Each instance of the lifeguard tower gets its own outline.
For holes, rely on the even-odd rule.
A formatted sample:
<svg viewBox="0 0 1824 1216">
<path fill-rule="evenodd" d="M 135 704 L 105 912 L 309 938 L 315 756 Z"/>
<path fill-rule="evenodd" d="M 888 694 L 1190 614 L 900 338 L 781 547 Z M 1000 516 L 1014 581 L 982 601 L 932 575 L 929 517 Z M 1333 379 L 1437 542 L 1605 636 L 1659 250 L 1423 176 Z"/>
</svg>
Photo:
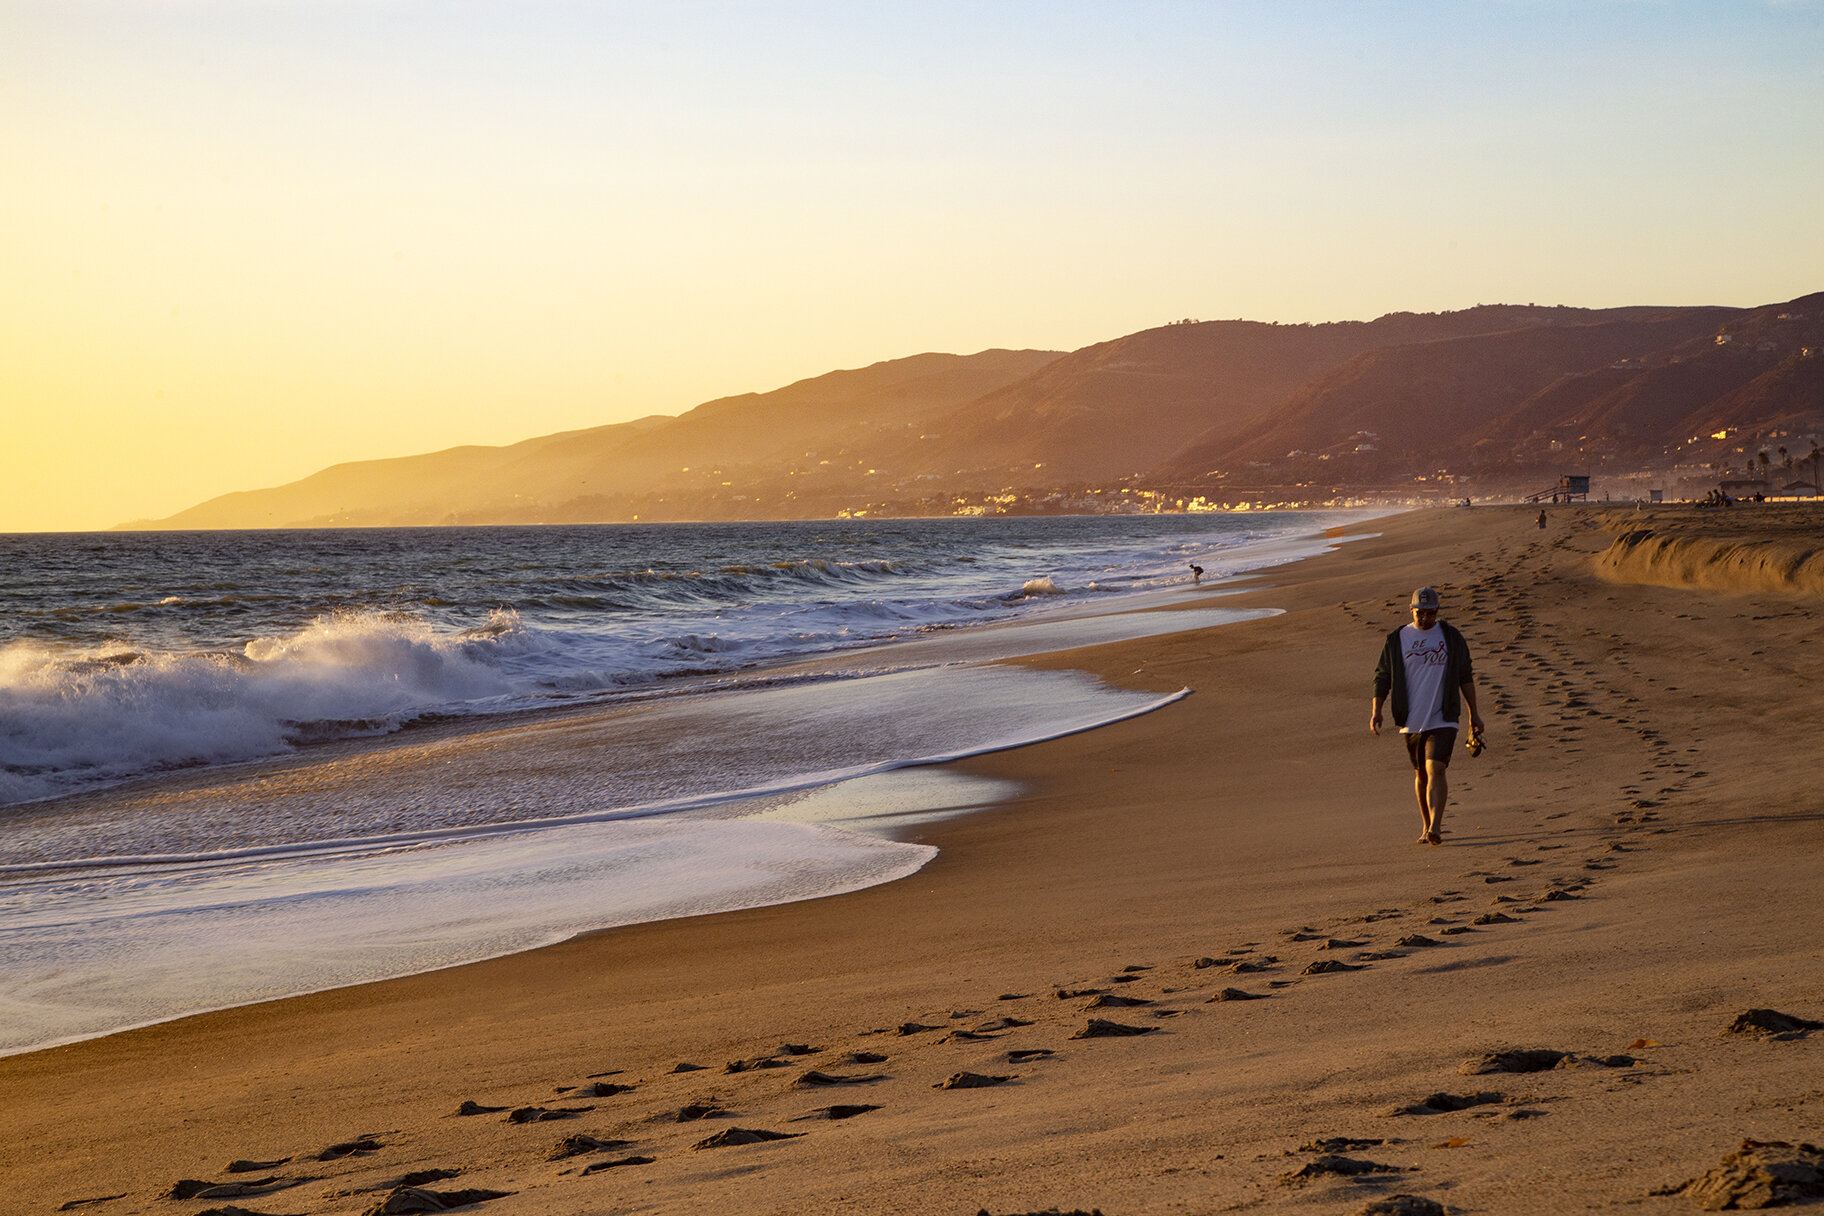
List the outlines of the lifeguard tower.
<svg viewBox="0 0 1824 1216">
<path fill-rule="evenodd" d="M 1554 487 L 1528 495 L 1526 499 L 1527 503 L 1538 503 L 1549 499 L 1554 502 L 1587 501 L 1589 491 L 1590 479 L 1589 475 L 1562 475 Z"/>
</svg>

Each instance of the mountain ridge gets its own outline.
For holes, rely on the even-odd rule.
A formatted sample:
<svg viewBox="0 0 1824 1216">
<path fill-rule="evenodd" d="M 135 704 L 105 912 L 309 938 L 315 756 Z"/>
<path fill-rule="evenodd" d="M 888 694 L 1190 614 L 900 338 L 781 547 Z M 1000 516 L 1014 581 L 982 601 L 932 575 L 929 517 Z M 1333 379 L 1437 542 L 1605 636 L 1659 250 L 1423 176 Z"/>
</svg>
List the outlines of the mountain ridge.
<svg viewBox="0 0 1824 1216">
<path fill-rule="evenodd" d="M 1496 304 L 1443 313 L 1394 312 L 1371 320 L 1286 325 L 1242 320 L 1174 322 L 1066 352 L 992 349 L 968 356 L 929 352 L 805 378 L 774 390 L 718 398 L 681 413 L 545 435 L 498 447 L 467 446 L 404 457 L 342 463 L 285 485 L 219 496 L 162 520 L 123 526 L 174 528 L 340 526 L 834 517 L 838 515 L 1154 509 L 1257 498 L 1322 502 L 1357 493 L 1438 495 L 1441 485 L 1507 493 L 1555 470 L 1623 475 L 1656 468 L 1690 479 L 1755 465 L 1764 439 L 1786 464 L 1809 457 L 1824 426 L 1824 292 L 1762 307 L 1641 306 L 1600 309 Z"/>
</svg>

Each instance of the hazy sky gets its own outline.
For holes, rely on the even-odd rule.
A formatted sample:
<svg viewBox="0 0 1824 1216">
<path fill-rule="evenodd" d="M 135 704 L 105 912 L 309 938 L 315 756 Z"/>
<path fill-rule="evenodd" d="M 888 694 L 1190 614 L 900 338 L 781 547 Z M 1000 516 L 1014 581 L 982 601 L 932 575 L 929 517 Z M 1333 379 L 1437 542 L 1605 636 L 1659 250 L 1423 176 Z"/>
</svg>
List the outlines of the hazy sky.
<svg viewBox="0 0 1824 1216">
<path fill-rule="evenodd" d="M 167 514 L 219 493 L 291 481 L 332 463 L 595 426 L 924 350 L 1080 346 L 1183 317 L 1325 320 L 1496 303 L 1756 305 L 1824 289 L 1824 3 L 1805 0 L 1219 3 L 578 3 L 355 0 L 0 0 L 0 530 L 92 528 Z"/>
</svg>

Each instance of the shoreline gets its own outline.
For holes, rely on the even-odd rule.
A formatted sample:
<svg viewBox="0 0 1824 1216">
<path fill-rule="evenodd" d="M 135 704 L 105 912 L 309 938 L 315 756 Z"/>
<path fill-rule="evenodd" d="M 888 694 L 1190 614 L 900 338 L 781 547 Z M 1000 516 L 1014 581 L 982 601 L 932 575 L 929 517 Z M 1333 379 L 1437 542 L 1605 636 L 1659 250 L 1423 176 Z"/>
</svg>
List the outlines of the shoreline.
<svg viewBox="0 0 1824 1216">
<path fill-rule="evenodd" d="M 1113 727 L 959 762 L 957 772 L 1020 783 L 1007 804 L 908 833 L 941 851 L 911 878 L 828 899 L 608 930 L 486 963 L 230 1010 L 0 1060 L 13 1192 L 44 1206 L 122 1193 L 85 1211 L 155 1212 L 175 1177 L 222 1178 L 223 1161 L 293 1159 L 262 1211 L 365 1212 L 404 1171 L 458 1168 L 461 1181 L 427 1185 L 510 1191 L 485 1212 L 804 1211 L 866 1200 L 877 1211 L 1208 1210 L 1280 1200 L 1340 1213 L 1398 1189 L 1469 1209 L 1565 1211 L 1636 1200 L 1646 1211 L 1690 1211 L 1691 1200 L 1646 1193 L 1710 1169 L 1743 1139 L 1802 1139 L 1824 1102 L 1784 1076 L 1815 1062 L 1820 1038 L 1723 1035 L 1735 1013 L 1757 1006 L 1815 1019 L 1819 895 L 1809 874 L 1824 820 L 1778 768 L 1780 731 L 1819 712 L 1811 601 L 1602 583 L 1588 567 L 1609 540 L 1594 508 L 1559 508 L 1542 536 L 1525 508 L 1416 513 L 1355 526 L 1381 535 L 1254 576 L 1222 605 L 1283 607 L 1284 616 L 1010 661 L 1086 671 L 1139 692 L 1191 686 L 1201 694 Z M 1455 766 L 1447 848 L 1413 849 L 1403 755 L 1363 729 L 1372 656 L 1417 583 L 1435 582 L 1477 657 L 1492 750 Z M 1458 1073 L 1459 1065 L 1507 1045 L 1634 1060 L 1518 1076 Z M 1374 1142 L 1346 1152 L 1398 1172 L 1284 1178 L 1326 1154 L 1299 1149 L 1332 1136 Z M 623 1141 L 652 1163 L 582 1173 L 618 1151 L 546 1160 L 565 1132 Z M 550 1123 L 450 1115 L 464 1099 L 511 1108 L 592 1106 Z M 734 1125 L 803 1137 L 692 1153 L 691 1144 Z M 1460 1110 L 1391 1115 L 1443 1090 L 1500 1095 Z M 1148 1031 L 1104 1040 L 1072 1038 L 1095 1016 Z M 877 1107 L 852 1119 L 796 1121 L 831 1100 Z M 932 1088 L 962 1071 L 1014 1078 L 973 1092 Z M 318 1163 L 311 1155 L 368 1132 L 377 1146 Z M 728 1113 L 679 1123 L 680 1108 L 704 1100 Z M 579 1096 L 606 1069 L 627 1091 Z M 811 1070 L 847 1079 L 832 1095 L 804 1079 Z M 1085 1011 L 1111 995 L 1149 1003 Z M 1717 652 L 1712 621 L 1742 644 Z M 1262 999 L 1214 1001 L 1228 987 Z"/>
</svg>

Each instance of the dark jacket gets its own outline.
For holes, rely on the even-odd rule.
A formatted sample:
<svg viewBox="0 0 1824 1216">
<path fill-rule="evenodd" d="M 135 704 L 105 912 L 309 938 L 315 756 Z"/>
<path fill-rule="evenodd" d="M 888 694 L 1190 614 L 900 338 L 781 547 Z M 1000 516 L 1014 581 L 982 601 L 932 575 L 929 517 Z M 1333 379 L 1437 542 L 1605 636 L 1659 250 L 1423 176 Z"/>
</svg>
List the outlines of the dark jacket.
<svg viewBox="0 0 1824 1216">
<path fill-rule="evenodd" d="M 1387 636 L 1374 676 L 1374 696 L 1378 700 L 1390 697 L 1390 712 L 1397 727 L 1404 728 L 1408 715 L 1408 707 L 1405 668 L 1400 645 L 1401 627 Z M 1472 664 L 1467 644 L 1460 633 L 1450 624 L 1439 621 L 1446 643 L 1446 665 L 1441 713 L 1446 722 L 1459 722 L 1461 714 L 1461 686 L 1472 681 Z"/>
</svg>

